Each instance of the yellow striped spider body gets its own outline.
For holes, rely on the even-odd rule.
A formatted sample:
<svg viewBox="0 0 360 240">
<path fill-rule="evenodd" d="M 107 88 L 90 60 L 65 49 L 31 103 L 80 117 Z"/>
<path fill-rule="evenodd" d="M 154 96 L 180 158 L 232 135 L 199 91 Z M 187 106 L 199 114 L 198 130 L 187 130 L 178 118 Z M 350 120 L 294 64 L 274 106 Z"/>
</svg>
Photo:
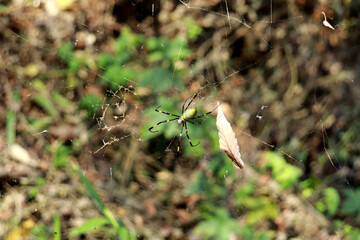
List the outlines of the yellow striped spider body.
<svg viewBox="0 0 360 240">
<path fill-rule="evenodd" d="M 178 120 L 178 123 L 181 124 L 196 117 L 197 111 L 197 109 L 195 108 L 190 108 L 185 111 L 184 112 Z"/>
<path fill-rule="evenodd" d="M 189 107 L 193 100 L 197 97 L 198 93 L 197 92 L 187 104 L 187 102 L 190 98 L 190 97 L 184 101 L 183 105 L 182 106 L 182 111 L 181 116 L 167 112 L 165 112 L 158 109 L 162 106 L 160 106 L 155 109 L 155 111 L 161 113 L 172 116 L 175 116 L 176 118 L 166 120 L 159 122 L 153 126 L 149 128 L 149 131 L 153 133 L 158 132 L 158 131 L 151 130 L 161 124 L 166 123 L 177 120 L 177 122 L 181 127 L 177 149 L 177 154 L 181 153 L 180 152 L 180 146 L 183 130 L 185 126 L 186 137 L 187 136 L 189 143 L 191 147 L 196 147 L 200 142 L 194 145 L 192 143 L 189 136 L 188 132 L 187 123 L 196 124 L 202 124 L 200 123 L 191 121 L 193 120 L 201 118 L 213 112 L 217 107 L 211 111 L 201 115 L 197 115 L 197 108 L 195 107 Z"/>
</svg>

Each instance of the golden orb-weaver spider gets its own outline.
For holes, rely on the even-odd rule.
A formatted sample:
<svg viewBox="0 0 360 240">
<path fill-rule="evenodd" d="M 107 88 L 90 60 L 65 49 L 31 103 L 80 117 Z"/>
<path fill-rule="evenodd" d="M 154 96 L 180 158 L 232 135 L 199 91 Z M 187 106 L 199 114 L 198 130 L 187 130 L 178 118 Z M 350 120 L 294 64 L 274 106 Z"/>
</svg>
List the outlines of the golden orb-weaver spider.
<svg viewBox="0 0 360 240">
<path fill-rule="evenodd" d="M 196 93 L 188 103 L 186 106 L 187 101 L 191 98 L 191 96 L 185 100 L 182 106 L 182 109 L 181 116 L 167 112 L 165 112 L 158 109 L 162 106 L 158 106 L 155 110 L 157 112 L 172 116 L 175 116 L 176 118 L 161 121 L 149 128 L 149 131 L 153 133 L 157 132 L 159 131 L 153 131 L 151 130 L 161 124 L 166 123 L 177 120 L 178 124 L 181 125 L 181 132 L 180 132 L 178 144 L 177 149 L 177 155 L 179 154 L 180 150 L 180 145 L 184 127 L 185 127 L 186 135 L 188 139 L 189 143 L 191 147 L 196 147 L 200 142 L 194 145 L 193 145 L 191 141 L 188 133 L 187 122 L 191 123 L 192 124 L 202 124 L 197 122 L 193 122 L 192 120 L 201 118 L 207 115 L 212 113 L 218 106 L 216 107 L 211 111 L 204 114 L 200 115 L 197 116 L 197 108 L 195 107 L 189 107 L 190 105 L 198 95 L 198 93 Z"/>
</svg>

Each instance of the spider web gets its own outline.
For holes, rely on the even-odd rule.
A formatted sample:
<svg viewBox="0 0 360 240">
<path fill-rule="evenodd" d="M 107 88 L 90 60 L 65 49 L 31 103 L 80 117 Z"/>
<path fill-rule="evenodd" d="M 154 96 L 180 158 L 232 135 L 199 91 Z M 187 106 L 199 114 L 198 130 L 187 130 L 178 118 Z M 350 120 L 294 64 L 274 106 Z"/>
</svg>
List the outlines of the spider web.
<svg viewBox="0 0 360 240">
<path fill-rule="evenodd" d="M 212 110 L 216 105 L 216 100 L 223 101 L 224 109 L 230 109 L 226 114 L 230 117 L 230 121 L 244 127 L 236 130 L 243 156 L 246 165 L 257 166 L 258 160 L 250 155 L 258 149 L 277 151 L 285 155 L 288 162 L 306 171 L 314 171 L 307 163 L 307 157 L 302 157 L 301 152 L 311 147 L 308 142 L 319 140 L 315 145 L 323 151 L 335 177 L 345 183 L 333 183 L 343 185 L 353 192 L 354 183 L 348 180 L 346 171 L 350 171 L 348 163 L 339 160 L 340 153 L 337 147 L 342 145 L 342 139 L 331 143 L 328 134 L 334 123 L 331 119 L 339 112 L 337 107 L 333 112 L 324 106 L 333 104 L 332 100 L 327 100 L 324 88 L 339 80 L 353 94 L 358 92 L 358 79 L 354 72 L 355 67 L 342 56 L 337 58 L 336 54 L 344 49 L 358 51 L 360 44 L 355 44 L 350 48 L 341 43 L 346 37 L 340 37 L 341 25 L 332 32 L 322 24 L 323 18 L 322 12 L 330 12 L 330 2 L 317 2 L 313 16 L 305 16 L 290 4 L 287 13 L 280 6 L 284 1 L 269 1 L 267 6 L 259 7 L 241 0 L 237 10 L 236 4 L 226 1 L 213 1 L 214 6 L 220 5 L 220 9 L 212 10 L 205 4 L 200 1 L 182 1 L 163 4 L 167 7 L 173 7 L 174 18 L 204 17 L 203 28 L 220 28 L 214 37 L 205 32 L 208 37 L 199 49 L 204 52 L 201 59 L 194 58 L 190 65 L 185 89 L 178 88 L 176 84 L 176 75 L 183 62 L 180 57 L 185 47 L 185 39 L 180 45 L 174 65 L 169 93 L 164 96 L 170 102 L 176 95 L 179 104 L 190 95 L 199 91 L 199 97 L 192 103 L 205 112 Z M 103 74 L 108 69 L 90 59 L 91 64 L 97 65 L 94 71 L 82 66 L 79 72 L 87 76 L 86 91 L 96 93 L 97 89 L 92 88 L 95 79 L 117 85 L 117 90 L 107 89 L 102 98 L 99 115 L 93 114 L 89 121 L 94 122 L 91 131 L 97 131 L 98 135 L 93 141 L 98 141 L 98 147 L 89 149 L 87 153 L 97 159 L 110 170 L 102 176 L 110 179 L 110 185 L 114 186 L 113 178 L 117 179 L 122 187 L 132 181 L 127 169 L 132 169 L 134 164 L 131 159 L 140 145 L 146 146 L 149 139 L 144 139 L 137 128 L 149 122 L 142 120 L 146 108 L 156 108 L 156 102 L 150 100 L 151 104 L 143 104 L 146 88 L 137 85 L 137 81 L 127 78 L 125 84 L 117 84 Z M 99 54 L 114 51 L 109 47 L 94 47 L 94 39 L 107 39 L 113 37 L 107 28 L 93 27 L 78 18 L 72 27 L 73 31 L 70 38 L 75 50 L 82 54 L 97 52 Z M 171 136 L 165 143 L 164 150 L 156 155 L 156 163 L 146 153 L 139 153 L 147 164 L 163 171 L 173 160 L 173 146 L 177 144 L 177 136 Z M 7 32 L 29 45 L 51 52 L 56 48 L 42 38 L 41 44 L 34 44 L 31 38 L 11 30 Z M 148 16 L 142 18 L 152 22 L 143 25 L 157 27 L 155 20 L 161 17 L 162 10 L 159 2 L 155 1 L 149 5 Z M 53 130 L 49 128 L 33 133 L 33 137 L 50 143 L 47 134 Z M 336 75 L 338 80 L 317 74 L 308 64 L 320 66 L 322 71 Z M 189 27 L 180 22 L 173 30 L 162 30 L 166 35 L 171 35 L 172 31 L 187 32 Z M 143 183 L 144 195 L 151 196 L 157 186 L 152 183 Z M 307 128 L 302 132 L 298 132 L 292 127 L 287 128 L 292 120 L 301 126 L 308 124 L 314 127 Z M 124 158 L 119 169 L 116 165 L 120 161 L 106 162 L 108 157 L 115 154 L 120 159 Z M 306 56 L 315 60 L 308 63 L 298 62 L 297 55 Z M 211 157 L 205 153 L 199 163 L 200 168 L 208 163 Z M 301 96 L 302 86 L 310 86 L 312 92 L 307 96 Z M 62 89 L 73 87 L 61 80 L 58 85 Z M 146 32 L 140 21 L 135 29 L 140 32 Z M 241 46 L 235 54 L 228 50 L 237 45 Z M 316 79 L 319 83 L 302 80 L 306 77 Z M 301 108 L 305 105 L 310 105 L 311 113 Z M 62 60 L 70 64 L 72 59 L 62 56 Z M 317 56 L 317 51 L 325 53 L 328 48 L 330 53 Z M 241 55 L 246 55 L 245 62 L 238 61 Z M 306 97 L 310 100 L 297 102 L 296 99 Z M 310 73 L 303 74 L 299 71 L 308 68 Z M 311 114 L 315 115 L 310 122 L 305 119 Z M 314 47 L 310 46 L 313 42 L 312 36 L 318 44 Z M 172 26 L 161 21 L 163 28 Z M 135 7 L 143 2 L 130 2 Z M 276 78 L 286 79 L 281 84 Z M 129 154 L 125 154 L 123 149 L 130 149 Z M 196 128 L 190 128 L 189 133 L 195 132 Z M 289 138 L 288 130 L 293 133 L 293 137 Z M 314 203 L 304 199 L 310 206 Z M 248 8 L 241 11 L 241 5 Z M 196 135 L 191 135 L 191 139 L 196 139 Z M 205 123 L 211 118 L 206 116 Z M 325 55 L 330 59 L 321 59 Z M 343 129 L 346 135 L 349 129 Z M 158 207 L 164 211 L 167 207 Z M 343 89 L 337 94 L 344 94 Z M 124 175 L 115 173 L 114 169 Z M 336 226 L 331 227 L 336 232 Z M 93 164 L 89 169 L 97 166 Z M 139 51 L 145 46 L 141 45 Z"/>
</svg>

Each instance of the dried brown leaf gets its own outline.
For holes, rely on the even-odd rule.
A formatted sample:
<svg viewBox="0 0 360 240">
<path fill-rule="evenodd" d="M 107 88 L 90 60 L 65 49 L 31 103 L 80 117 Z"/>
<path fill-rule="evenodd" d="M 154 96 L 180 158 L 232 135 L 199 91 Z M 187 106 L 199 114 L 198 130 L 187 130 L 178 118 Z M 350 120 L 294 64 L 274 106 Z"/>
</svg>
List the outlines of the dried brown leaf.
<svg viewBox="0 0 360 240">
<path fill-rule="evenodd" d="M 240 169 L 244 168 L 244 164 L 241 158 L 238 142 L 235 135 L 234 131 L 232 129 L 230 124 L 227 120 L 220 106 L 218 108 L 218 113 L 216 123 L 219 133 L 219 139 L 220 149 L 224 151 L 229 157 L 232 161 L 235 167 Z"/>
</svg>

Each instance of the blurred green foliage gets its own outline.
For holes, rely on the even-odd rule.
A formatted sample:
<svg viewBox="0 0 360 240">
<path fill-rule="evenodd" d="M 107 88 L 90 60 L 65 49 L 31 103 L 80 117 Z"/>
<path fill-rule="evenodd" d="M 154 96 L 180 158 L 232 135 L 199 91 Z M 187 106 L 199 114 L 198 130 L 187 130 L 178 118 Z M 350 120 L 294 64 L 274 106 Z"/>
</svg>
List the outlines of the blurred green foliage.
<svg viewBox="0 0 360 240">
<path fill-rule="evenodd" d="M 112 228 L 106 228 L 109 230 L 114 230 L 119 240 L 130 240 L 137 239 L 133 236 L 132 236 L 121 220 L 116 220 L 114 216 L 110 210 L 105 204 L 98 193 L 95 188 L 89 180 L 85 177 L 76 164 L 72 163 L 72 169 L 79 177 L 81 181 L 85 186 L 87 191 L 88 191 L 89 197 L 93 202 L 94 205 L 107 221 L 111 227 Z M 77 228 L 73 229 L 70 235 L 75 236 L 75 235 L 84 233 L 84 230 L 90 230 L 90 227 L 96 225 L 102 226 L 105 222 L 94 217 L 92 221 L 89 220 L 81 226 Z M 104 231 L 108 234 L 111 234 L 111 232 Z"/>
<path fill-rule="evenodd" d="M 325 212 L 330 216 L 334 216 L 337 212 L 339 207 L 340 201 L 340 196 L 338 192 L 335 188 L 330 187 L 326 187 L 328 188 L 323 189 L 323 197 L 319 199 L 315 205 L 317 209 L 321 212 L 325 213 Z M 302 190 L 302 197 L 305 199 L 310 197 L 317 192 L 321 190 L 322 190 L 323 186 L 319 180 L 312 177 L 306 179 L 300 183 L 300 187 Z"/>
<path fill-rule="evenodd" d="M 78 58 L 75 54 L 74 49 L 74 45 L 72 42 L 68 42 L 61 45 L 57 50 L 57 54 L 66 62 L 68 69 L 66 69 L 70 72 L 74 72 L 78 71 L 81 65 L 81 63 L 85 63 L 85 61 L 84 59 L 82 60 Z"/>
<path fill-rule="evenodd" d="M 358 189 L 348 189 L 344 191 L 345 197 L 346 198 L 345 201 L 342 206 L 341 210 L 343 214 L 350 215 L 356 215 L 356 217 L 358 220 L 359 222 L 360 218 L 360 188 L 356 188 Z"/>
<path fill-rule="evenodd" d="M 321 187 L 321 182 L 317 179 L 313 177 L 310 177 L 306 179 L 299 184 L 302 190 L 302 197 L 305 199 L 309 197 L 314 194 L 314 193 L 317 189 Z"/>
<path fill-rule="evenodd" d="M 110 224 L 107 218 L 103 217 L 98 217 L 96 218 L 92 218 L 86 221 L 85 223 L 78 227 L 73 229 L 69 234 L 70 237 L 74 237 L 80 235 L 92 232 L 93 231 L 106 231 L 106 227 L 103 226 L 109 224 Z"/>
<path fill-rule="evenodd" d="M 8 145 L 15 143 L 16 139 L 16 122 L 17 122 L 15 109 L 11 106 L 13 105 L 19 101 L 20 97 L 19 92 L 15 91 L 16 92 L 13 92 L 11 97 L 14 102 L 10 107 L 9 105 L 6 114 L 6 141 Z"/>
<path fill-rule="evenodd" d="M 247 197 L 243 200 L 243 206 L 250 210 L 249 211 L 247 219 L 248 224 L 253 225 L 256 223 L 265 219 L 273 219 L 277 216 L 279 211 L 277 207 L 274 203 L 272 203 L 268 196 L 258 196 L 250 197 L 251 196 Z"/>
<path fill-rule="evenodd" d="M 336 189 L 334 188 L 328 187 L 330 188 L 326 188 L 324 192 L 324 201 L 326 205 L 327 209 L 327 213 L 331 216 L 334 216 L 337 211 L 340 201 L 340 197 Z"/>
<path fill-rule="evenodd" d="M 16 124 L 16 115 L 14 111 L 10 110 L 7 111 L 6 122 L 6 141 L 8 145 L 15 143 L 16 137 L 16 128 L 15 130 Z"/>
<path fill-rule="evenodd" d="M 27 117 L 30 124 L 30 131 L 36 132 L 47 129 L 52 123 L 58 120 L 61 111 L 68 109 L 71 104 L 71 102 L 61 95 L 55 91 L 50 94 L 48 91 L 47 87 L 40 79 L 35 79 L 32 83 L 32 88 L 35 92 L 32 97 L 33 101 L 41 107 L 47 114 L 40 117 Z"/>
<path fill-rule="evenodd" d="M 253 185 L 248 183 L 242 186 L 236 193 L 236 202 L 238 206 L 245 207 L 249 211 L 247 221 L 248 225 L 253 225 L 258 222 L 265 219 L 273 219 L 277 216 L 279 211 L 276 205 L 272 203 L 270 198 L 259 190 L 259 192 L 255 192 L 255 189 Z"/>
<path fill-rule="evenodd" d="M 234 219 L 230 217 L 229 213 L 226 209 L 213 206 L 214 211 L 210 214 L 211 213 L 204 213 L 203 216 L 204 220 L 202 221 L 196 226 L 195 231 L 196 234 L 201 235 L 206 239 L 212 239 L 225 240 L 230 239 L 231 234 L 239 234 L 240 232 L 239 223 Z"/>
<path fill-rule="evenodd" d="M 0 4 L 0 12 L 5 12 L 7 10 L 7 6 L 3 4 Z"/>
<path fill-rule="evenodd" d="M 106 83 L 111 90 L 116 91 L 134 82 L 139 87 L 150 87 L 156 93 L 161 93 L 167 91 L 173 86 L 181 90 L 184 89 L 184 84 L 181 78 L 185 75 L 186 71 L 180 67 L 182 60 L 186 59 L 191 53 L 188 47 L 186 40 L 181 38 L 168 39 L 163 37 L 153 37 L 147 38 L 143 35 L 132 32 L 130 28 L 124 27 L 114 45 L 115 54 L 103 53 L 100 55 L 98 63 L 103 70 L 104 68 L 104 73 L 100 81 Z"/>
<path fill-rule="evenodd" d="M 245 240 L 270 240 L 272 235 L 270 232 L 270 234 L 265 231 L 257 230 L 251 226 L 243 225 L 237 220 L 231 217 L 228 211 L 224 208 L 219 207 L 215 206 L 211 206 L 210 210 L 202 214 L 203 219 L 195 228 L 195 233 L 205 238 L 203 239 L 215 239 L 224 240 L 233 238 L 235 236 L 239 236 Z"/>
<path fill-rule="evenodd" d="M 197 23 L 194 19 L 190 18 L 184 18 L 183 20 L 183 24 L 186 26 L 187 30 L 187 38 L 192 39 L 196 39 L 203 31 L 203 30 Z"/>
<path fill-rule="evenodd" d="M 65 145 L 62 142 L 57 148 L 55 153 L 54 156 L 53 160 L 52 160 L 55 167 L 58 168 L 66 167 L 67 166 L 67 162 L 68 158 L 70 155 L 71 151 L 70 147 Z"/>
<path fill-rule="evenodd" d="M 272 219 L 277 216 L 278 210 L 275 204 L 271 202 L 267 196 L 260 196 L 256 193 L 253 185 L 249 183 L 241 185 L 235 194 L 238 205 L 248 211 L 247 216 L 247 224 L 242 224 L 236 219 L 231 217 L 229 211 L 224 208 L 218 207 L 222 201 L 226 201 L 232 194 L 226 186 L 226 182 L 230 177 L 229 181 L 235 181 L 235 169 L 232 163 L 229 159 L 225 159 L 223 154 L 217 153 L 212 158 L 208 165 L 207 172 L 197 172 L 193 174 L 193 183 L 184 189 L 184 194 L 187 196 L 195 194 L 199 194 L 205 198 L 200 204 L 200 208 L 201 220 L 195 228 L 195 232 L 206 239 L 229 239 L 231 235 L 242 236 L 242 239 L 271 239 L 271 234 L 256 230 L 251 226 L 264 219 L 268 218 Z"/>
<path fill-rule="evenodd" d="M 86 95 L 82 97 L 79 103 L 79 108 L 81 109 L 85 109 L 87 112 L 87 117 L 90 119 L 94 119 L 94 116 L 95 118 L 97 112 L 101 109 L 102 104 L 102 100 L 97 96 L 92 94 L 86 94 Z"/>
<path fill-rule="evenodd" d="M 214 155 L 209 164 L 208 169 L 212 174 L 210 175 L 213 177 L 209 177 L 207 173 L 201 172 L 196 172 L 192 175 L 195 181 L 184 189 L 184 194 L 187 196 L 194 194 L 199 194 L 203 195 L 207 199 L 212 199 L 212 202 L 225 198 L 228 194 L 227 192 L 227 188 L 225 188 L 225 179 L 228 177 L 234 177 L 235 172 L 231 161 L 225 161 L 222 154 L 218 153 L 219 154 Z"/>
<path fill-rule="evenodd" d="M 36 185 L 32 187 L 29 191 L 29 195 L 31 198 L 35 198 L 38 193 L 40 192 L 39 187 L 45 185 L 46 181 L 44 178 L 40 177 L 38 179 L 37 177 Z"/>
<path fill-rule="evenodd" d="M 31 230 L 31 235 L 32 235 L 37 238 L 35 239 L 41 240 L 45 240 L 52 239 L 52 233 L 53 233 L 48 227 L 41 223 L 39 223 L 32 229 Z"/>
<path fill-rule="evenodd" d="M 337 229 L 341 229 L 343 233 L 343 235 L 347 237 L 346 239 L 356 240 L 360 240 L 360 233 L 359 229 L 355 228 L 354 227 L 350 225 L 345 223 L 345 222 L 339 220 L 335 220 L 334 223 Z"/>
<path fill-rule="evenodd" d="M 350 239 L 355 240 L 360 240 L 360 233 L 359 229 L 355 228 L 350 225 L 345 225 L 343 229 L 344 233 L 344 235 L 350 237 Z"/>
<path fill-rule="evenodd" d="M 285 159 L 277 154 L 278 153 L 267 151 L 269 152 L 265 152 L 265 156 L 267 160 L 264 166 L 263 165 L 263 170 L 265 170 L 269 168 L 271 168 L 273 177 L 280 185 L 282 189 L 285 189 L 292 186 L 296 183 L 297 183 L 299 178 L 302 174 L 302 171 L 298 168 L 292 165 L 287 163 Z"/>
<path fill-rule="evenodd" d="M 59 240 L 63 239 L 61 237 L 61 224 L 59 215 L 55 215 L 57 216 L 54 216 L 53 223 L 54 227 L 53 236 L 53 240 Z"/>
</svg>

